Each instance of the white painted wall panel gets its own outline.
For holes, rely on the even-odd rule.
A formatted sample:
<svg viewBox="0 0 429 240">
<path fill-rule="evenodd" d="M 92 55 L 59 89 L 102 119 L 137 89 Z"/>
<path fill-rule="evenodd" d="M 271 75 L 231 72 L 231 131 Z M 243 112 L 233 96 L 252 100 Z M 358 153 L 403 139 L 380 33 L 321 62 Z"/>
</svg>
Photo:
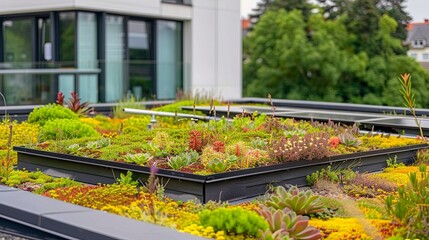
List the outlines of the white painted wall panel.
<svg viewBox="0 0 429 240">
<path fill-rule="evenodd" d="M 238 98 L 242 96 L 241 63 L 241 45 L 240 12 L 240 5 L 239 1 L 222 0 L 195 0 L 193 5 L 192 28 L 192 73 L 191 78 L 193 92 L 201 91 L 212 93 L 216 96 L 220 96 L 225 99 L 232 98 Z"/>
<path fill-rule="evenodd" d="M 74 5 L 74 0 L 36 0 L 38 1 L 32 0 L 0 0 L 0 14 L 9 14 L 22 13 L 35 12 L 48 11 L 54 9 L 63 10 L 72 9 Z"/>
<path fill-rule="evenodd" d="M 75 0 L 75 6 L 78 8 L 88 9 L 95 10 L 99 10 L 118 13 L 126 13 L 136 15 L 134 14 L 140 15 L 155 16 L 160 14 L 160 0 L 120 0 L 122 1 L 114 0 L 102 0 L 104 1 L 96 0 Z"/>
<path fill-rule="evenodd" d="M 194 9 L 199 8 L 206 8 L 214 10 L 216 7 L 216 1 L 219 1 L 217 0 L 192 0 L 192 4 L 194 8 Z M 232 1 L 236 1 L 234 0 L 229 0 Z"/>
<path fill-rule="evenodd" d="M 241 34 L 240 15 L 233 11 L 227 10 L 220 10 L 218 17 L 218 60 L 218 90 L 227 98 L 240 98 L 242 95 L 242 77 L 241 70 L 242 66 L 241 43 Z"/>
<path fill-rule="evenodd" d="M 210 91 L 215 89 L 216 79 L 216 37 L 214 29 L 215 25 L 215 10 L 206 8 L 196 8 L 195 5 L 193 10 L 192 31 L 192 70 L 191 75 L 192 89 L 194 93 L 200 91 Z"/>
<path fill-rule="evenodd" d="M 429 62 L 429 59 L 425 59 L 423 58 L 423 54 L 429 54 L 429 48 L 423 48 L 419 49 L 413 48 L 415 49 L 411 49 L 407 52 L 408 56 L 412 56 L 412 54 L 416 54 L 417 58 L 416 57 L 416 61 L 423 62 Z"/>
<path fill-rule="evenodd" d="M 163 18 L 179 20 L 191 20 L 192 16 L 192 6 L 174 4 L 162 3 L 161 5 L 160 16 Z"/>
</svg>

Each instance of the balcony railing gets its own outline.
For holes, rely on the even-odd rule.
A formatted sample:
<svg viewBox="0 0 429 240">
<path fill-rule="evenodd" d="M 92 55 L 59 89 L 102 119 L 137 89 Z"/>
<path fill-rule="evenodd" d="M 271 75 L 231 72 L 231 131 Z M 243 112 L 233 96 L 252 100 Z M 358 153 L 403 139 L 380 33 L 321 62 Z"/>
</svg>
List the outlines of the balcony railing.
<svg viewBox="0 0 429 240">
<path fill-rule="evenodd" d="M 154 100 L 157 99 L 173 99 L 178 89 L 185 89 L 189 88 L 189 65 L 181 63 L 162 63 L 150 61 L 134 61 L 106 62 L 102 61 L 97 63 L 85 64 L 80 63 L 81 67 L 63 67 L 72 65 L 65 63 L 0 63 L 0 90 L 5 96 L 8 105 L 33 105 L 50 103 L 55 102 L 57 92 L 62 91 L 66 96 L 72 91 L 77 91 L 83 102 L 84 100 L 92 103 L 105 102 L 116 102 L 131 94 L 138 99 Z M 87 66 L 96 66 L 94 67 L 82 67 L 82 65 Z"/>
</svg>

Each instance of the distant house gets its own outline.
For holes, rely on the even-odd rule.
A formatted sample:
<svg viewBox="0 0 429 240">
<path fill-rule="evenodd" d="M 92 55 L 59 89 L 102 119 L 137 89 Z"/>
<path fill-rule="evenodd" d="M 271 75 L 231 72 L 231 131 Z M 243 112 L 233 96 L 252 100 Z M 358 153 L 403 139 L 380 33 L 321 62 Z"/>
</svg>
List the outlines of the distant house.
<svg viewBox="0 0 429 240">
<path fill-rule="evenodd" d="M 246 36 L 250 29 L 252 25 L 251 21 L 249 20 L 251 19 L 241 19 L 242 36 L 244 38 Z"/>
<path fill-rule="evenodd" d="M 416 23 L 410 23 L 408 27 L 408 34 L 405 43 L 409 48 L 408 53 L 407 51 L 408 56 L 412 57 L 418 61 L 425 69 L 429 70 L 429 19 L 425 19 L 424 22 Z"/>
</svg>

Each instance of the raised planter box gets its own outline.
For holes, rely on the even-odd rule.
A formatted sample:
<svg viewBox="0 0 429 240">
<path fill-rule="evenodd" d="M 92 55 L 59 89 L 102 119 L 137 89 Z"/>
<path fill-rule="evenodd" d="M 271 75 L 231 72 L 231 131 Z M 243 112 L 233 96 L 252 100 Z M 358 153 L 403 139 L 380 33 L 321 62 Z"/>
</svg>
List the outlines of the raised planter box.
<svg viewBox="0 0 429 240">
<path fill-rule="evenodd" d="M 301 186 L 306 185 L 305 176 L 328 166 L 344 168 L 350 167 L 360 172 L 370 172 L 379 171 L 386 167 L 386 159 L 397 157 L 397 163 L 411 164 L 417 156 L 417 150 L 429 147 L 426 143 L 408 146 L 363 152 L 330 157 L 319 160 L 302 160 L 275 165 L 208 175 L 204 176 L 169 170 L 159 169 L 157 175 L 160 179 L 160 183 L 164 184 L 166 192 L 171 198 L 186 200 L 196 198 L 205 203 L 210 200 L 234 201 L 257 196 L 265 193 L 269 185 L 282 185 L 289 184 Z M 133 176 L 138 177 L 144 182 L 150 174 L 150 168 L 136 165 L 56 153 L 31 149 L 22 147 L 13 147 L 18 154 L 18 168 L 33 171 L 40 170 L 47 174 L 58 177 L 68 177 L 75 180 L 91 184 L 106 183 L 114 183 L 121 173 L 125 174 L 128 170 L 133 172 Z"/>
</svg>

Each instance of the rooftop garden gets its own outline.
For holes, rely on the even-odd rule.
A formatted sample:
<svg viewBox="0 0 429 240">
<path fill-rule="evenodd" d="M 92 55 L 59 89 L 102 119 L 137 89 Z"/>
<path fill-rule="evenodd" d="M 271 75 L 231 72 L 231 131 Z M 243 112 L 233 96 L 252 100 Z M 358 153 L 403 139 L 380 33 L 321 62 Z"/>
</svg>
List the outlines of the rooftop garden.
<svg viewBox="0 0 429 240">
<path fill-rule="evenodd" d="M 173 228 L 179 231 L 214 239 L 423 239 L 427 236 L 429 216 L 427 207 L 429 178 L 426 167 L 429 160 L 425 137 L 413 138 L 397 135 L 368 133 L 362 135 L 356 125 L 345 125 L 331 122 L 299 121 L 292 119 L 275 118 L 269 114 L 239 114 L 231 118 L 216 116 L 215 106 L 222 103 L 204 102 L 213 110 L 212 119 L 208 121 L 196 121 L 192 118 L 133 115 L 110 117 L 95 114 L 74 95 L 65 105 L 63 96 L 59 95 L 58 103 L 46 105 L 34 110 L 26 121 L 21 123 L 5 120 L 0 125 L 1 154 L 2 158 L 0 181 L 5 184 L 48 197 L 124 216 Z M 20 167 L 21 162 L 28 162 L 29 156 L 17 154 L 11 150 L 13 146 L 30 151 L 38 151 L 40 165 L 55 153 L 56 158 L 68 158 L 95 165 L 101 162 L 112 163 L 122 171 L 113 177 L 114 183 L 87 184 L 73 179 L 49 176 L 39 171 L 28 171 Z M 235 188 L 237 183 L 226 181 L 233 176 L 246 175 L 248 182 L 259 182 L 257 173 L 271 171 L 268 176 L 277 176 L 263 186 L 249 185 L 245 192 L 252 192 L 251 188 L 263 188 L 263 192 L 245 201 L 239 201 L 226 190 L 227 185 L 221 185 L 224 192 L 215 193 L 217 200 L 206 197 L 186 199 L 174 197 L 171 193 L 176 185 L 180 188 L 190 176 L 207 184 L 216 179 Z M 196 106 L 195 101 L 183 101 L 153 109 L 161 112 L 186 113 L 197 116 L 202 113 L 182 110 L 180 106 Z M 295 176 L 298 171 L 304 172 L 302 178 L 305 184 L 294 184 L 294 178 L 276 178 L 280 176 Z M 378 173 L 367 173 L 364 167 L 366 162 L 374 161 Z M 233 196 L 229 201 L 220 201 L 222 194 Z M 57 165 L 72 166 L 61 159 Z M 414 166 L 404 166 L 411 161 L 416 162 Z M 298 170 L 301 164 L 308 171 Z M 174 182 L 174 176 L 179 176 L 180 181 Z M 216 189 L 211 185 L 207 185 L 207 189 Z"/>
</svg>

